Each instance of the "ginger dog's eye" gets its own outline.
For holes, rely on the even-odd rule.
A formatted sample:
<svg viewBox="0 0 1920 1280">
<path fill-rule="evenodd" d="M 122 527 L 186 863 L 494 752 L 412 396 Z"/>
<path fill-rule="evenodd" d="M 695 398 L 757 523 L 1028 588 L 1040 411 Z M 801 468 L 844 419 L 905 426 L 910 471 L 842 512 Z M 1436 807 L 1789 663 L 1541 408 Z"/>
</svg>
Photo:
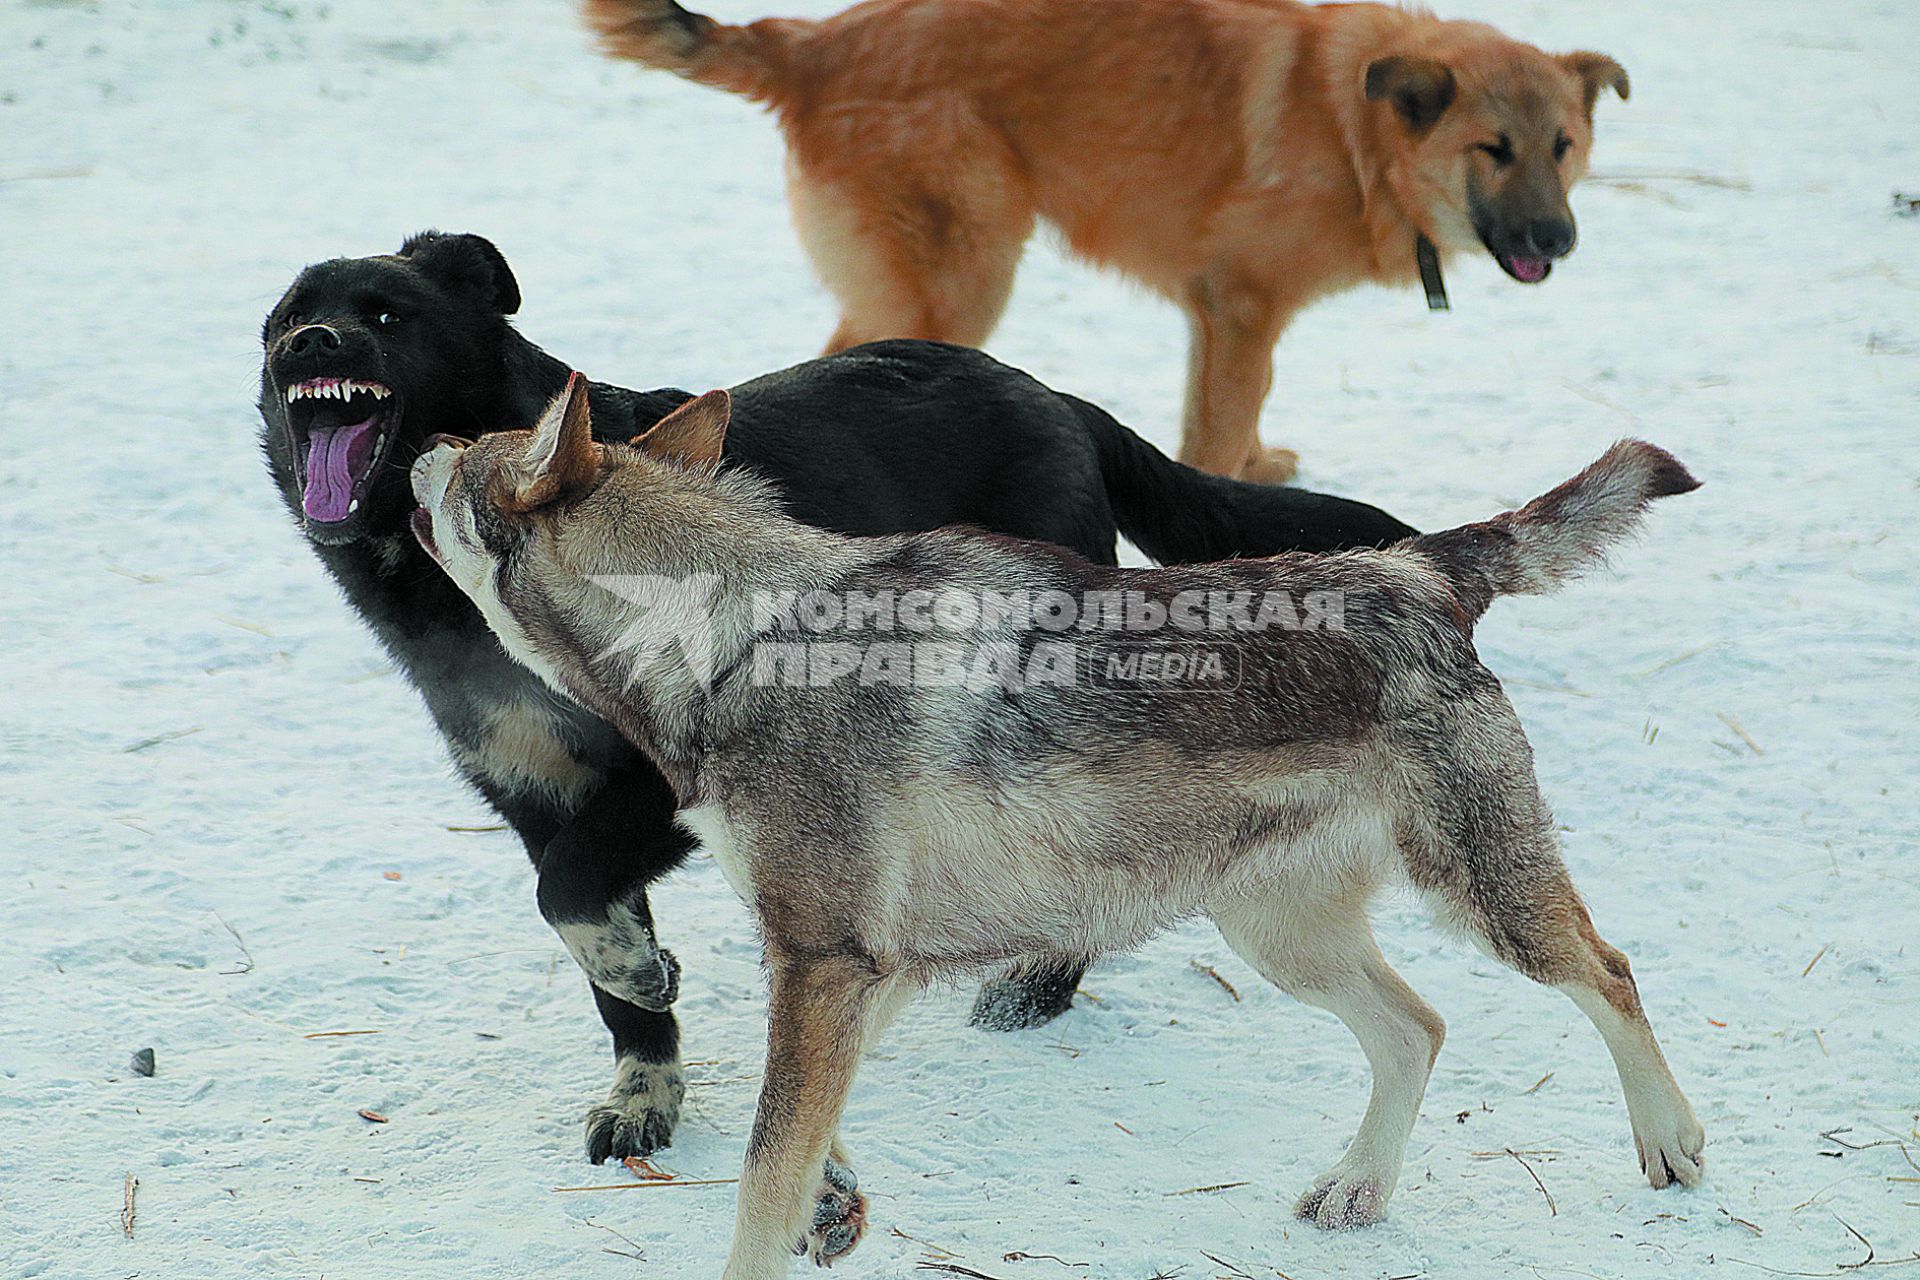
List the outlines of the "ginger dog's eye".
<svg viewBox="0 0 1920 1280">
<path fill-rule="evenodd" d="M 1556 162 L 1563 160 L 1572 147 L 1572 139 L 1564 133 L 1557 135 L 1553 150 L 1553 155 Z"/>
<path fill-rule="evenodd" d="M 1477 144 L 1476 149 L 1488 155 L 1498 167 L 1505 167 L 1513 162 L 1515 157 L 1510 138 L 1502 133 L 1497 142 Z"/>
</svg>

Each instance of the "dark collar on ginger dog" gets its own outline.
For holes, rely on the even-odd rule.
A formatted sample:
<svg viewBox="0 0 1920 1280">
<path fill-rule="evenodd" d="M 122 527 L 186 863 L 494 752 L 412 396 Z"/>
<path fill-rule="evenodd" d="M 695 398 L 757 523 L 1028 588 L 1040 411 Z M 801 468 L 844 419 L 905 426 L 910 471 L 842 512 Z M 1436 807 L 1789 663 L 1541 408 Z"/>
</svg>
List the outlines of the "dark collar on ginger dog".
<svg viewBox="0 0 1920 1280">
<path fill-rule="evenodd" d="M 1416 240 L 1415 252 L 1421 279 L 1430 311 L 1448 311 L 1450 307 L 1436 247 L 1426 235 L 1418 234 Z"/>
</svg>

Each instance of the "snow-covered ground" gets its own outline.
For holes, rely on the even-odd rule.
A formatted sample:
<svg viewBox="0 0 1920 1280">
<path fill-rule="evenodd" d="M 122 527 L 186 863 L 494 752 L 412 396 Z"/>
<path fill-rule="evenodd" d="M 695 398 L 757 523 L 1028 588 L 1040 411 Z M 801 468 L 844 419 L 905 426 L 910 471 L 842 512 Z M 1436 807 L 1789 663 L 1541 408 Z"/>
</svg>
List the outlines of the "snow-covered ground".
<svg viewBox="0 0 1920 1280">
<path fill-rule="evenodd" d="M 0 1278 L 699 1277 L 717 1274 L 733 1212 L 727 1185 L 556 1192 L 630 1178 L 582 1162 L 580 1116 L 606 1085 L 610 1062 L 584 983 L 535 912 L 523 854 L 450 774 L 417 700 L 346 610 L 279 508 L 254 450 L 258 320 L 302 263 L 386 250 L 426 225 L 490 235 L 519 271 L 525 333 L 594 375 L 634 385 L 722 385 L 811 355 L 834 320 L 786 225 L 772 124 L 733 98 L 599 58 L 561 0 L 12 1 L 0 20 Z M 1604 48 L 1632 70 L 1634 101 L 1602 104 L 1595 180 L 1575 195 L 1583 245 L 1541 290 L 1511 286 L 1489 262 L 1454 269 L 1452 314 L 1427 315 L 1416 292 L 1355 294 L 1308 314 L 1282 347 L 1266 438 L 1302 449 L 1308 484 L 1370 498 L 1427 527 L 1483 516 L 1560 480 L 1625 432 L 1671 446 L 1708 484 L 1655 510 L 1647 537 L 1562 597 L 1499 604 L 1480 636 L 1527 720 L 1573 867 L 1604 933 L 1632 955 L 1655 1024 L 1710 1133 L 1708 1181 L 1695 1192 L 1653 1193 L 1636 1171 L 1617 1083 L 1597 1036 L 1571 1006 L 1435 933 L 1408 903 L 1382 905 L 1384 945 L 1451 1025 L 1388 1221 L 1369 1232 L 1326 1237 L 1289 1219 L 1291 1198 L 1342 1149 L 1367 1098 L 1366 1064 L 1341 1026 L 1268 990 L 1202 925 L 1096 967 L 1075 1010 L 1046 1030 L 998 1038 L 964 1029 L 965 992 L 942 992 L 911 1012 L 861 1078 L 847 1125 L 878 1225 L 844 1274 L 901 1277 L 936 1259 L 996 1278 L 1825 1276 L 1920 1249 L 1920 806 L 1915 805 L 1920 219 L 1894 216 L 1890 193 L 1920 190 L 1920 11 L 1906 0 L 1701 4 L 1447 3 L 1549 46 Z M 764 999 L 748 917 L 705 861 L 658 892 L 664 936 L 683 959 L 691 1108 L 664 1165 L 693 1180 L 732 1177 L 750 1124 Z M 994 352 L 1171 444 L 1184 329 L 1171 309 L 1037 247 Z M 132 1237 L 119 1224 L 126 1174 L 140 1180 Z M 151 1045 L 158 1074 L 135 1076 L 128 1055 Z"/>
</svg>

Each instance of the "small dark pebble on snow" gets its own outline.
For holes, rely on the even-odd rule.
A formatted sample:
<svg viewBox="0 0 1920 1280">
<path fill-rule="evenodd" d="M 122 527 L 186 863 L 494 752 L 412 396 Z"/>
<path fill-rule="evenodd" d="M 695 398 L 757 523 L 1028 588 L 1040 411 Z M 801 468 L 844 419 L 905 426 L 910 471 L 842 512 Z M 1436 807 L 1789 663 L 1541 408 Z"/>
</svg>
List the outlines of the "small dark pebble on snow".
<svg viewBox="0 0 1920 1280">
<path fill-rule="evenodd" d="M 154 1077 L 156 1067 L 154 1050 L 150 1048 L 142 1048 L 134 1053 L 131 1060 L 132 1069 L 142 1077 Z"/>
</svg>

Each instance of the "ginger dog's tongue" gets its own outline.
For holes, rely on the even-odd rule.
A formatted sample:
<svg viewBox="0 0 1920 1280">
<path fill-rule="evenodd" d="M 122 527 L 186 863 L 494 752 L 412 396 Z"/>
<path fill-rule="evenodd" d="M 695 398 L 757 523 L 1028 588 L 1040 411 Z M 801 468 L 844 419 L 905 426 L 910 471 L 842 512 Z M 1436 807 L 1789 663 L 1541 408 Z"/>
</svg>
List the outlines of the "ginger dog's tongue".
<svg viewBox="0 0 1920 1280">
<path fill-rule="evenodd" d="M 1509 257 L 1508 261 L 1514 275 L 1525 283 L 1537 283 L 1545 278 L 1551 265 L 1548 259 L 1537 256 L 1516 254 Z"/>
<path fill-rule="evenodd" d="M 371 417 L 360 423 L 338 427 L 315 427 L 311 432 L 303 504 L 306 516 L 324 522 L 338 522 L 349 514 L 355 480 L 363 471 L 371 454 L 376 420 Z"/>
</svg>

